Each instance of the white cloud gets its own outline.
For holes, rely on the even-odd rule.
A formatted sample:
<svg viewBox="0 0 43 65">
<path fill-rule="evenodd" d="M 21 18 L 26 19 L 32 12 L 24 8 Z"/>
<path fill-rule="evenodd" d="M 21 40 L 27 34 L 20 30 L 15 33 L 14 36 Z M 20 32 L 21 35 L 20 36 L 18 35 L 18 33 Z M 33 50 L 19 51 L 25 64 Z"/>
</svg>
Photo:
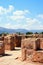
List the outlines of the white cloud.
<svg viewBox="0 0 43 65">
<path fill-rule="evenodd" d="M 41 29 L 43 29 L 43 25 L 39 19 L 33 18 L 26 18 L 26 24 L 24 25 L 25 29 L 30 29 L 28 30 L 34 29 L 32 30 L 38 29 L 36 30 Z"/>
<path fill-rule="evenodd" d="M 7 28 L 12 28 L 11 23 L 6 23 L 4 27 Z"/>
<path fill-rule="evenodd" d="M 20 28 L 18 29 L 22 29 L 33 30 L 38 30 L 43 29 L 43 25 L 39 23 L 39 21 L 37 19 L 25 18 L 30 20 L 27 21 L 29 22 L 25 21 L 25 25 L 23 22 L 23 24 L 19 23 L 21 24 L 16 24 L 6 23 L 5 26 L 7 28 L 16 29 Z"/>
<path fill-rule="evenodd" d="M 10 16 L 10 19 L 14 21 L 16 20 L 17 21 L 25 18 L 25 16 Z"/>
<path fill-rule="evenodd" d="M 27 10 L 19 10 L 12 13 L 15 15 L 24 15 L 28 13 L 31 13 Z"/>
<path fill-rule="evenodd" d="M 0 15 L 2 15 L 10 13 L 14 10 L 14 7 L 11 5 L 10 4 L 8 8 L 3 8 L 5 7 L 0 6 Z"/>
<path fill-rule="evenodd" d="M 6 12 L 10 12 L 9 13 L 14 10 L 14 7 L 11 5 L 9 5 L 9 7 Z"/>
<path fill-rule="evenodd" d="M 0 6 L 0 15 L 1 15 L 5 14 L 6 10 L 6 9 Z"/>
<path fill-rule="evenodd" d="M 43 19 L 43 14 L 39 14 L 38 17 Z"/>
<path fill-rule="evenodd" d="M 10 29 L 15 29 L 22 28 L 21 25 L 22 24 L 15 25 L 17 24 L 14 25 L 10 23 L 6 23 L 4 27 Z"/>
<path fill-rule="evenodd" d="M 25 19 L 27 13 L 28 15 L 29 11 L 27 10 L 18 10 L 12 13 L 14 14 L 10 17 L 12 20 L 16 20 L 17 21 L 18 20 Z"/>
<path fill-rule="evenodd" d="M 3 27 L 9 28 L 14 28 L 12 29 L 16 28 L 17 29 L 18 28 L 29 29 L 29 30 L 34 29 L 43 29 L 43 25 L 39 19 L 42 18 L 43 20 L 43 15 L 38 15 L 39 18 L 35 18 L 27 17 L 29 16 L 30 12 L 29 10 L 14 10 L 14 6 L 10 5 L 9 6 L 8 8 L 3 8 L 5 7 L 0 6 L 0 22 L 3 22 L 0 24 L 1 27 L 1 24 L 2 24 Z M 4 27 L 3 25 L 3 23 L 4 23 Z M 26 15 L 28 14 L 28 16 Z M 9 14 L 10 14 L 10 15 L 9 16 Z"/>
<path fill-rule="evenodd" d="M 28 25 L 32 25 L 38 21 L 35 19 L 30 18 L 26 18 L 26 23 L 27 21 Z"/>
</svg>

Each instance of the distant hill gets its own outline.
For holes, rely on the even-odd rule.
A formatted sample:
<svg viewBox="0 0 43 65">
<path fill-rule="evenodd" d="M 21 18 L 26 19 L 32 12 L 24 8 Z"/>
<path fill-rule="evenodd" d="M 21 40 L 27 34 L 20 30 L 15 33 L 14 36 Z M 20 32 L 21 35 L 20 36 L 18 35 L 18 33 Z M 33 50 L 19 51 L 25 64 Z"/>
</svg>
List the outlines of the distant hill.
<svg viewBox="0 0 43 65">
<path fill-rule="evenodd" d="M 43 30 L 29 30 L 34 33 L 36 32 L 41 33 L 39 32 L 43 32 Z"/>
<path fill-rule="evenodd" d="M 25 29 L 9 29 L 1 27 L 0 28 L 0 33 L 6 32 L 10 33 L 14 33 L 18 32 L 25 33 L 29 31 Z"/>
<path fill-rule="evenodd" d="M 20 29 L 9 29 L 1 27 L 0 28 L 0 33 L 7 32 L 8 33 L 12 33 L 21 32 L 22 33 L 31 32 L 35 33 L 36 32 L 43 32 L 43 30 L 32 30 Z"/>
</svg>

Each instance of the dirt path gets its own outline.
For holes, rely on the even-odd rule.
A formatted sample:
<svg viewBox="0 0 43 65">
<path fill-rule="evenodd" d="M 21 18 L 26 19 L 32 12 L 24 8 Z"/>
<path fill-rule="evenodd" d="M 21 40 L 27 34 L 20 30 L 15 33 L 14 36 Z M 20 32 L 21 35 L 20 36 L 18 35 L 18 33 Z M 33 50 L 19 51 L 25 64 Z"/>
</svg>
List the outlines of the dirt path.
<svg viewBox="0 0 43 65">
<path fill-rule="evenodd" d="M 30 62 L 26 61 L 22 61 L 19 59 L 17 58 L 21 56 L 21 52 L 20 48 L 16 48 L 16 50 L 10 51 L 6 51 L 5 50 L 6 54 L 7 55 L 0 57 L 0 65 L 43 65 L 43 64 L 39 63 Z"/>
</svg>

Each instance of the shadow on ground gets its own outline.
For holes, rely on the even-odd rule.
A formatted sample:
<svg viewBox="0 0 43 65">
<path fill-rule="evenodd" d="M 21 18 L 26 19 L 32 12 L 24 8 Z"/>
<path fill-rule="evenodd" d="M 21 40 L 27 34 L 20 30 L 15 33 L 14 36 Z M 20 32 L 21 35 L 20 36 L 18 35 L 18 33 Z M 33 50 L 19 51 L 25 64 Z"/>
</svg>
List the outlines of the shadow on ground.
<svg viewBox="0 0 43 65">
<path fill-rule="evenodd" d="M 12 56 L 12 54 L 3 54 L 5 55 L 0 55 L 0 57 L 7 56 Z"/>
</svg>

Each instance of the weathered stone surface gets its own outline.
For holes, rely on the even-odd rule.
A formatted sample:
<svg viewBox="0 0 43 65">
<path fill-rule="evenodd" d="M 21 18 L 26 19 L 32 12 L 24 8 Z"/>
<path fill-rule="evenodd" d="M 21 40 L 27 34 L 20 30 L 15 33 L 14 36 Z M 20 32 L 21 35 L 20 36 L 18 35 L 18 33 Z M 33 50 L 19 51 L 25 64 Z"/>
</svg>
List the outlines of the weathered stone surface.
<svg viewBox="0 0 43 65">
<path fill-rule="evenodd" d="M 26 48 L 24 49 L 22 49 L 22 59 L 23 61 L 26 60 Z"/>
<path fill-rule="evenodd" d="M 12 36 L 7 36 L 5 37 L 4 37 L 5 49 L 8 50 L 14 50 L 14 37 Z"/>
<path fill-rule="evenodd" d="M 35 51 L 33 54 L 32 61 L 37 62 L 43 62 L 43 51 Z"/>
<path fill-rule="evenodd" d="M 0 41 L 3 41 L 4 40 L 4 36 L 0 36 Z"/>
<path fill-rule="evenodd" d="M 0 55 L 4 55 L 5 53 L 5 47 L 3 41 L 0 41 Z"/>
<path fill-rule="evenodd" d="M 39 43 L 40 45 L 39 41 L 40 43 L 40 39 L 36 38 L 30 38 L 22 40 L 21 47 L 21 48 L 32 49 L 37 49 L 38 45 L 40 47 Z"/>
<path fill-rule="evenodd" d="M 43 34 L 39 34 L 39 38 L 43 38 Z"/>
<path fill-rule="evenodd" d="M 43 51 L 43 38 L 40 38 L 40 49 L 42 49 Z"/>
<path fill-rule="evenodd" d="M 22 40 L 21 46 L 22 52 L 22 57 L 23 55 L 22 60 L 23 58 L 23 61 L 25 56 L 25 60 L 28 54 L 28 57 L 30 55 L 35 51 L 40 49 L 40 42 L 39 44 L 40 40 L 41 39 L 35 38 L 30 38 Z M 25 51 L 23 53 L 24 48 L 26 50 L 26 54 Z"/>
<path fill-rule="evenodd" d="M 14 37 L 14 42 L 16 45 L 16 47 L 20 47 L 21 45 L 21 37 L 17 35 L 15 36 Z"/>
<path fill-rule="evenodd" d="M 32 39 L 33 37 L 36 38 L 43 38 L 43 34 L 32 34 Z"/>
<path fill-rule="evenodd" d="M 21 47 L 21 40 L 25 38 L 25 36 L 19 35 L 14 35 L 14 42 L 16 45 L 16 47 Z"/>
</svg>

